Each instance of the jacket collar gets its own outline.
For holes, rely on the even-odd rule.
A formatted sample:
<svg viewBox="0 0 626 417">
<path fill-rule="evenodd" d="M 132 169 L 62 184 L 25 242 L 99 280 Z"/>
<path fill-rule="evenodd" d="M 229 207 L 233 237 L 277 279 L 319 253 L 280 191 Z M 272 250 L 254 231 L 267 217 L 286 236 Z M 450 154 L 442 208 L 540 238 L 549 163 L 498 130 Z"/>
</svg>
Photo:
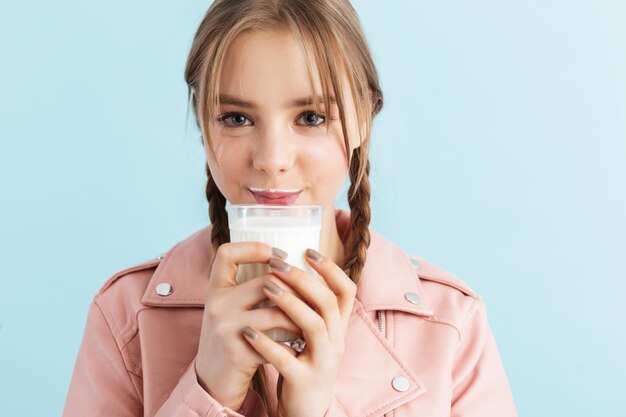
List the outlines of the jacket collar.
<svg viewBox="0 0 626 417">
<path fill-rule="evenodd" d="M 421 284 L 409 257 L 405 252 L 370 227 L 371 238 L 361 279 L 358 285 L 356 297 L 360 302 L 366 312 L 377 310 L 398 310 L 419 315 L 429 316 L 433 314 L 429 307 Z M 211 224 L 198 231 L 177 244 L 165 254 L 155 271 L 142 298 L 142 303 L 149 306 L 174 307 L 203 307 L 205 303 L 205 295 L 208 284 L 212 254 L 211 236 Z M 335 217 L 339 234 L 346 242 L 350 233 L 349 223 L 350 219 L 350 212 L 342 209 L 335 209 Z M 158 295 L 156 291 L 157 285 L 167 283 L 173 288 L 171 294 L 167 296 Z M 420 300 L 416 305 L 405 297 L 410 293 L 417 295 L 413 300 Z"/>
</svg>

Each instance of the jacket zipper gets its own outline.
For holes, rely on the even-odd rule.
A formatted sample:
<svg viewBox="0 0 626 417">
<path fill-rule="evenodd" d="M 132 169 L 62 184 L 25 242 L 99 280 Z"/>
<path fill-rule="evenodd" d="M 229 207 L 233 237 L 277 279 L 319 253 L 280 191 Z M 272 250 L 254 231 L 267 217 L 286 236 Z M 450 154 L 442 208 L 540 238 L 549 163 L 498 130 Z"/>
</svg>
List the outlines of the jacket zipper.
<svg viewBox="0 0 626 417">
<path fill-rule="evenodd" d="M 379 330 L 383 336 L 387 336 L 385 334 L 385 320 L 384 311 L 382 310 L 377 310 L 379 325 Z"/>
</svg>

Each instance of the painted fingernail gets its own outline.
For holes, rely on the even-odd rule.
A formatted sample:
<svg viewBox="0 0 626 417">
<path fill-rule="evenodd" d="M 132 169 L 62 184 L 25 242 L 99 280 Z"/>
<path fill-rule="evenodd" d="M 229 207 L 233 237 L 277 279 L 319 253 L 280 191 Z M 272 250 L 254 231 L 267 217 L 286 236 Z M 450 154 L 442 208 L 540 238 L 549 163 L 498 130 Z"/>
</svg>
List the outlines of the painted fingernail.
<svg viewBox="0 0 626 417">
<path fill-rule="evenodd" d="M 277 296 L 281 296 L 284 291 L 275 283 L 271 280 L 267 280 L 264 284 L 264 287 Z"/>
<path fill-rule="evenodd" d="M 286 263 L 282 260 L 278 258 L 272 258 L 269 262 L 270 267 L 277 270 L 281 272 L 288 272 L 291 268 L 289 264 Z"/>
<path fill-rule="evenodd" d="M 247 326 L 243 329 L 243 333 L 248 337 L 254 340 L 255 340 L 258 338 L 258 334 L 253 329 L 248 326 Z"/>
<path fill-rule="evenodd" d="M 322 259 L 322 255 L 318 252 L 315 250 L 310 248 L 306 250 L 306 256 L 316 261 L 320 261 Z"/>
<path fill-rule="evenodd" d="M 287 258 L 288 254 L 284 251 L 278 248 L 274 247 L 272 247 L 272 252 L 273 256 L 284 260 L 285 259 Z"/>
</svg>

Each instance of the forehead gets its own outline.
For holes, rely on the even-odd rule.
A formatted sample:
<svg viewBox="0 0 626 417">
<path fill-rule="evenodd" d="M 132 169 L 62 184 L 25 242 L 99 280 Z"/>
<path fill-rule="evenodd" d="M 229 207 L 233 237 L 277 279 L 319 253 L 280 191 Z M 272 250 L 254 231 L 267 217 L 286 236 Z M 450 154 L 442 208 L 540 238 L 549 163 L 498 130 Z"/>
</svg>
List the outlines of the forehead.
<svg viewBox="0 0 626 417">
<path fill-rule="evenodd" d="M 278 29 L 249 31 L 241 34 L 232 42 L 227 51 L 221 72 L 220 87 L 220 94 L 225 94 L 245 98 L 267 104 L 280 101 L 284 102 L 295 97 L 303 97 L 311 95 L 305 52 L 288 29 Z M 311 71 L 315 93 L 321 94 L 322 90 L 317 64 L 311 55 Z M 332 88 L 329 84 L 329 94 L 333 94 Z"/>
</svg>

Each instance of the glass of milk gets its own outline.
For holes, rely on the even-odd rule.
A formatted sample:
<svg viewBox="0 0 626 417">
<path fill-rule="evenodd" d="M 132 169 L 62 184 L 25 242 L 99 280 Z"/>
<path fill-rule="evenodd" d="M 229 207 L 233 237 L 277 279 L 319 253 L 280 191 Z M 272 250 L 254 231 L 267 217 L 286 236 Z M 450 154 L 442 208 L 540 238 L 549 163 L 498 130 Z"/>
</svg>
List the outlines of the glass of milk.
<svg viewBox="0 0 626 417">
<path fill-rule="evenodd" d="M 321 280 L 317 273 L 308 263 L 305 258 L 305 252 L 308 247 L 319 251 L 322 214 L 322 206 L 314 205 L 297 205 L 229 204 L 226 208 L 228 216 L 231 242 L 240 242 L 259 241 L 283 250 L 288 254 L 286 262 L 305 271 L 315 278 Z M 260 263 L 239 264 L 236 280 L 240 283 L 271 272 L 269 265 Z M 264 332 L 269 337 L 278 342 L 298 340 L 298 335 L 280 328 L 275 328 Z M 271 307 L 276 305 L 268 299 L 257 304 L 254 308 Z"/>
</svg>

